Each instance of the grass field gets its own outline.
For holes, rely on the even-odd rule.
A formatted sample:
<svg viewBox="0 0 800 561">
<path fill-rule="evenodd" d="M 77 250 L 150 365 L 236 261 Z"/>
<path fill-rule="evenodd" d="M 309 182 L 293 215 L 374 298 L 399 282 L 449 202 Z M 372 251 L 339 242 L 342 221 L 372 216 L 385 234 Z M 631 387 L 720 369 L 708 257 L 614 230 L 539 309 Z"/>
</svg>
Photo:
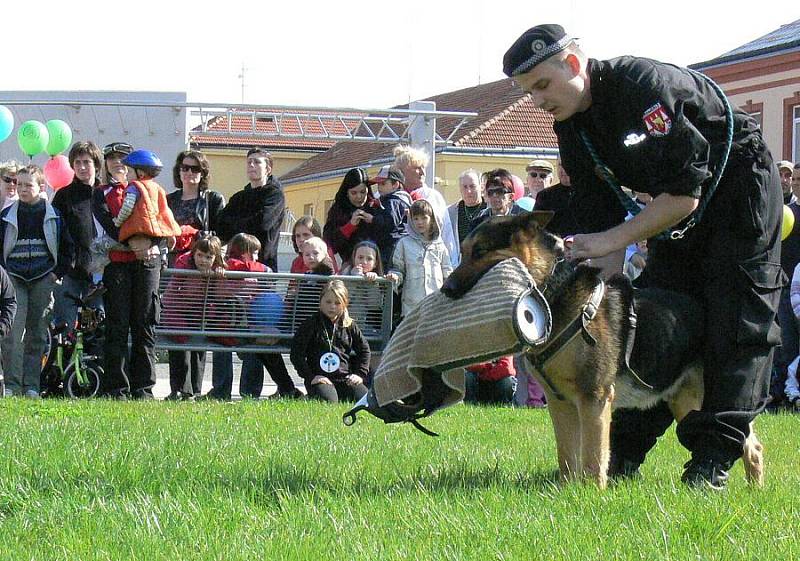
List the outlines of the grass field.
<svg viewBox="0 0 800 561">
<path fill-rule="evenodd" d="M 188 559 L 219 560 L 292 559 L 314 560 L 441 559 L 642 559 L 797 560 L 800 519 L 800 416 L 760 416 L 758 432 L 766 447 L 767 483 L 763 490 L 747 488 L 740 464 L 734 468 L 728 490 L 718 494 L 687 490 L 678 481 L 686 454 L 670 431 L 645 464 L 643 480 L 600 491 L 589 485 L 557 486 L 551 426 L 546 411 L 456 407 L 429 418 L 427 425 L 443 435 L 438 439 L 427 437 L 408 426 L 385 426 L 380 420 L 362 416 L 351 429 L 340 423 L 345 407 L 303 402 L 182 403 L 46 402 L 0 399 L 0 560 Z"/>
</svg>

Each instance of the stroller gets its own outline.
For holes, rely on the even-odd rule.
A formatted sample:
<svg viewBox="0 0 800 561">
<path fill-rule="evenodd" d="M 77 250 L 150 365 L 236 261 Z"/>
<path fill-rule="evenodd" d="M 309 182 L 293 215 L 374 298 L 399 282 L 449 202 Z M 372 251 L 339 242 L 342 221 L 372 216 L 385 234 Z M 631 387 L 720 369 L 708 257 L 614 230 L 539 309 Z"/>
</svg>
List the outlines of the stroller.
<svg viewBox="0 0 800 561">
<path fill-rule="evenodd" d="M 58 325 L 51 325 L 48 331 L 48 341 L 46 353 L 42 358 L 43 367 L 41 372 L 40 385 L 42 397 L 57 397 L 88 398 L 96 396 L 99 392 L 103 374 L 101 353 L 104 339 L 104 311 L 88 306 L 86 299 L 81 299 L 66 293 L 65 297 L 74 301 L 78 307 L 78 318 L 72 326 L 65 323 Z"/>
</svg>

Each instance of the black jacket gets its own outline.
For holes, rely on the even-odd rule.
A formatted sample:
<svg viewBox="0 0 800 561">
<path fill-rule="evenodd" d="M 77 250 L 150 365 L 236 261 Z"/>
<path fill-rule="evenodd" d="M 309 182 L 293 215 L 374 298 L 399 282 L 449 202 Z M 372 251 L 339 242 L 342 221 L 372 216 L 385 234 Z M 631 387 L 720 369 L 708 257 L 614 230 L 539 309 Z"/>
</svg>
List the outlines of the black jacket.
<svg viewBox="0 0 800 561">
<path fill-rule="evenodd" d="M 59 213 L 73 243 L 74 255 L 74 261 L 65 274 L 75 279 L 87 281 L 92 279 L 87 270 L 91 260 L 89 248 L 96 233 L 94 226 L 92 208 L 92 198 L 96 188 L 82 183 L 76 178 L 71 184 L 57 191 L 52 200 L 52 205 Z"/>
<path fill-rule="evenodd" d="M 370 351 L 369 345 L 355 322 L 345 328 L 338 321 L 334 335 L 332 322 L 319 311 L 303 322 L 297 330 L 292 341 L 290 359 L 297 372 L 308 385 L 315 376 L 324 376 L 333 381 L 343 381 L 347 375 L 354 374 L 366 379 L 369 371 Z M 326 352 L 334 352 L 339 356 L 340 366 L 337 372 L 327 373 L 320 367 L 320 359 Z"/>
<path fill-rule="evenodd" d="M 225 244 L 238 233 L 248 233 L 258 238 L 262 246 L 258 259 L 277 273 L 277 252 L 281 227 L 285 213 L 285 197 L 278 181 L 271 176 L 265 186 L 253 188 L 249 184 L 233 195 L 228 203 L 217 215 L 217 234 Z"/>
<path fill-rule="evenodd" d="M 401 188 L 380 198 L 381 208 L 376 214 L 373 221 L 374 239 L 380 250 L 385 271 L 389 269 L 393 251 L 399 239 L 407 234 L 406 227 L 408 220 L 408 213 L 412 203 L 411 196 Z"/>
<path fill-rule="evenodd" d="M 323 239 L 344 262 L 350 262 L 353 248 L 361 241 L 368 240 L 375 240 L 375 223 L 370 224 L 363 220 L 356 226 L 348 225 L 356 208 L 350 201 L 347 195 L 348 188 L 343 183 L 335 195 L 334 201 L 328 212 L 323 229 Z M 367 200 L 360 209 L 374 216 L 378 210 L 378 202 L 368 190 Z"/>
<path fill-rule="evenodd" d="M 225 200 L 223 195 L 218 192 L 205 189 L 196 199 L 195 210 L 195 214 L 198 223 L 202 225 L 204 230 L 217 232 L 219 212 L 225 207 Z M 183 190 L 179 189 L 167 195 L 167 202 L 171 209 L 176 207 L 180 203 Z"/>
<path fill-rule="evenodd" d="M 17 302 L 14 288 L 9 276 L 4 268 L 0 267 L 0 338 L 5 337 L 9 333 L 14 320 L 17 308 Z"/>
</svg>

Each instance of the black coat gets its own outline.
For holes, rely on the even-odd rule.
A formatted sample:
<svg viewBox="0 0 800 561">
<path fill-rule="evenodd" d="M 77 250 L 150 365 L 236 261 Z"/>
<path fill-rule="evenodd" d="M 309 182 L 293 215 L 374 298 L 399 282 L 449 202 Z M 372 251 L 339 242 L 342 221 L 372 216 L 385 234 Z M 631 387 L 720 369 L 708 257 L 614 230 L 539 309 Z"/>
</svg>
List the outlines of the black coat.
<svg viewBox="0 0 800 561">
<path fill-rule="evenodd" d="M 308 386 L 315 376 L 323 376 L 333 381 L 343 381 L 348 374 L 355 374 L 366 380 L 369 371 L 370 351 L 369 345 L 355 322 L 345 328 L 338 321 L 334 335 L 332 322 L 319 311 L 303 322 L 297 330 L 292 341 L 290 359 L 297 372 Z M 335 352 L 340 357 L 340 366 L 337 372 L 325 373 L 320 366 L 319 359 L 327 352 Z"/>
<path fill-rule="evenodd" d="M 215 191 L 205 190 L 200 193 L 196 200 L 195 209 L 195 215 L 198 223 L 202 225 L 202 229 L 208 231 L 217 232 L 218 215 L 225 206 L 225 200 L 223 195 Z M 171 209 L 180 204 L 182 194 L 182 190 L 179 189 L 167 195 L 167 202 Z"/>
<path fill-rule="evenodd" d="M 266 185 L 254 188 L 249 185 L 233 195 L 228 203 L 217 215 L 217 234 L 225 244 L 238 233 L 247 233 L 258 238 L 262 246 L 259 255 L 259 260 L 277 272 L 277 252 L 281 228 L 285 213 L 285 197 L 278 181 L 270 176 Z"/>
<path fill-rule="evenodd" d="M 74 253 L 74 263 L 67 268 L 66 275 L 76 279 L 87 281 L 92 279 L 87 270 L 91 261 L 89 248 L 96 233 L 94 226 L 92 210 L 92 198 L 96 188 L 82 183 L 76 178 L 71 184 L 57 191 L 52 200 L 52 205 L 59 213 L 73 243 Z"/>
<path fill-rule="evenodd" d="M 9 333 L 14 320 L 17 308 L 17 302 L 14 288 L 9 276 L 4 268 L 0 267 L 0 338 L 5 337 Z M 0 367 L 0 372 L 3 370 Z"/>
</svg>

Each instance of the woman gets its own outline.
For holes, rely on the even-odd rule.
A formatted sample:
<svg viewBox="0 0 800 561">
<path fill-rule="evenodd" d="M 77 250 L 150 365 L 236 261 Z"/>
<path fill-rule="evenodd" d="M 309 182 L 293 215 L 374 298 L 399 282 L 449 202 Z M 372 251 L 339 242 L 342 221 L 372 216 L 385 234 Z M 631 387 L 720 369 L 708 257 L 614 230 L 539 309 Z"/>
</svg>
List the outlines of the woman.
<svg viewBox="0 0 800 561">
<path fill-rule="evenodd" d="M 197 232 L 216 232 L 218 214 L 225 205 L 223 194 L 208 189 L 210 170 L 209 164 L 204 154 L 196 150 L 186 150 L 178 153 L 173 170 L 173 179 L 176 190 L 167 196 L 168 204 L 183 233 L 178 239 L 175 246 L 169 254 L 170 267 L 179 254 L 188 250 Z"/>
<path fill-rule="evenodd" d="M 323 239 L 341 259 L 343 265 L 348 262 L 352 254 L 353 247 L 360 241 L 374 239 L 372 228 L 373 216 L 379 207 L 379 203 L 372 195 L 368 187 L 368 175 L 362 168 L 353 168 L 347 172 L 335 197 L 334 202 L 329 211 L 323 231 Z"/>
</svg>

